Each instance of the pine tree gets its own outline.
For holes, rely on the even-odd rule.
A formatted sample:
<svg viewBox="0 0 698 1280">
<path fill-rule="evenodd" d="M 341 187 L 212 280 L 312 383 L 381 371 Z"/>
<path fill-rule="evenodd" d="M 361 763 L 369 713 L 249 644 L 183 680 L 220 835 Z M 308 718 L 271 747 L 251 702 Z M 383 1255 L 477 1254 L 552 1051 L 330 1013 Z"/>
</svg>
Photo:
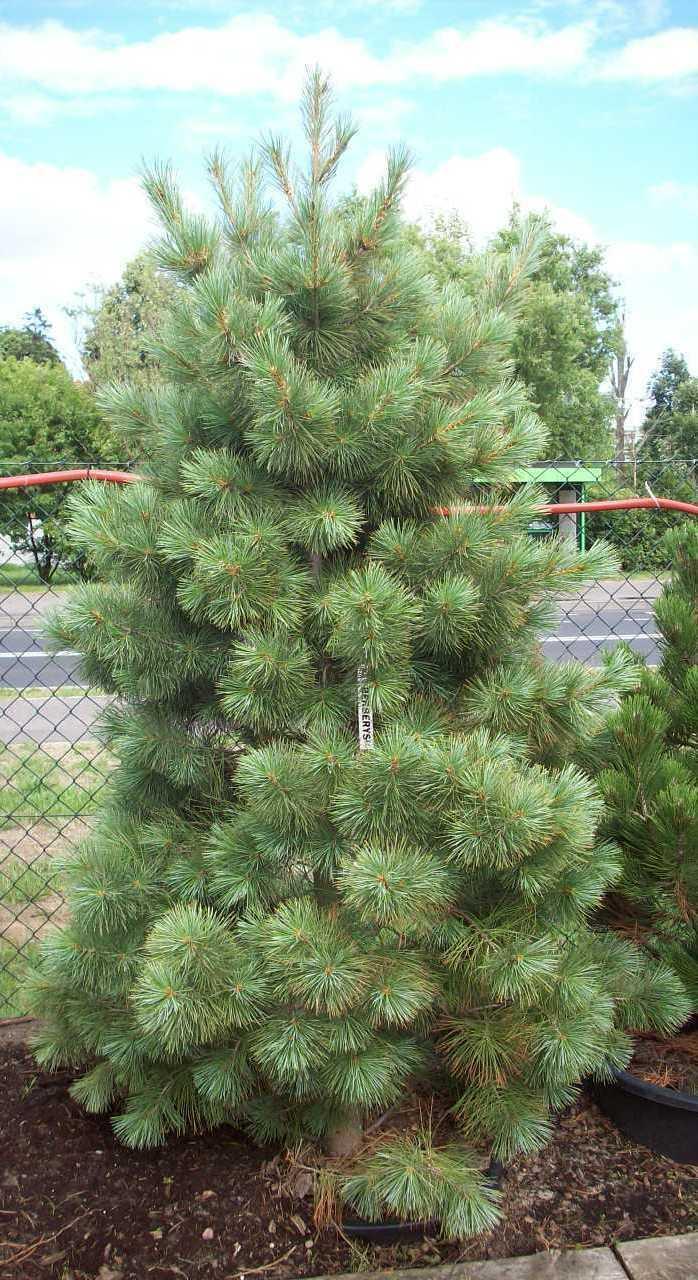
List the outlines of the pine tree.
<svg viewBox="0 0 698 1280">
<path fill-rule="evenodd" d="M 448 1234 L 465 1235 L 493 1222 L 496 1198 L 467 1144 L 487 1142 L 499 1158 L 538 1147 L 581 1076 L 628 1060 L 627 1022 L 669 1025 L 684 1013 L 674 976 L 630 946 L 591 932 L 586 920 L 620 867 L 616 849 L 595 839 L 601 804 L 587 777 L 568 762 L 581 737 L 596 733 L 626 676 L 618 658 L 599 671 L 541 660 L 535 638 L 552 613 L 549 595 L 608 572 L 613 560 L 599 544 L 586 557 L 565 542 L 532 542 L 524 532 L 541 494 L 511 488 L 514 469 L 540 453 L 541 429 L 512 373 L 511 343 L 542 244 L 533 224 L 512 250 L 476 260 L 472 288 L 436 284 L 407 244 L 398 213 L 409 161 L 402 149 L 391 153 L 383 181 L 367 200 L 333 202 L 329 189 L 354 127 L 330 116 L 330 88 L 315 71 L 302 101 L 309 164 L 298 173 L 283 142 L 270 137 L 233 182 L 218 154 L 208 166 L 221 211 L 215 224 L 187 211 L 167 167 L 148 172 L 145 185 L 164 227 L 157 260 L 179 286 L 155 346 L 166 382 L 156 388 L 113 386 L 103 402 L 112 422 L 141 448 L 143 480 L 119 490 L 87 485 L 74 507 L 72 529 L 104 577 L 79 588 L 52 627 L 56 644 L 81 651 L 88 680 L 118 697 L 104 721 L 104 736 L 118 761 L 107 805 L 92 835 L 62 865 L 72 920 L 46 943 L 34 987 L 34 1005 L 45 1021 L 37 1048 L 40 1063 L 87 1065 L 72 1091 L 90 1110 L 116 1109 L 115 1132 L 133 1147 L 157 1143 L 167 1135 L 233 1120 L 260 1142 L 320 1138 L 336 1153 L 343 1196 L 366 1214 L 436 1216 Z M 363 1125 L 438 1075 L 460 1136 L 439 1147 L 428 1130 L 361 1149 Z M 270 174 L 283 214 L 264 196 Z"/>
<path fill-rule="evenodd" d="M 662 639 L 662 657 L 656 670 L 642 664 L 639 682 L 614 713 L 596 744 L 595 761 L 607 809 L 603 824 L 606 835 L 618 843 L 623 856 L 622 875 L 615 892 L 613 918 L 626 933 L 632 928 L 649 952 L 670 964 L 686 987 L 693 1012 L 698 1012 L 698 524 L 686 522 L 668 532 L 663 542 L 672 562 L 672 575 L 655 606 L 655 616 Z"/>
</svg>

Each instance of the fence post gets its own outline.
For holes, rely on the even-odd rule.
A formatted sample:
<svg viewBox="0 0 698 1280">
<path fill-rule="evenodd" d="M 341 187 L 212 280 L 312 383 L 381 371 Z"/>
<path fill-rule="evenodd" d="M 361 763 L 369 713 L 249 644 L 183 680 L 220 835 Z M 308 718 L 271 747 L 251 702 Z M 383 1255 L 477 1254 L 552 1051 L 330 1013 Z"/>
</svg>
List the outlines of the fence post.
<svg viewBox="0 0 698 1280">
<path fill-rule="evenodd" d="M 558 525 L 560 537 L 577 545 L 577 522 L 578 518 L 577 513 L 560 513 L 558 516 Z M 574 488 L 559 490 L 557 501 L 561 503 L 573 503 L 577 501 L 577 494 Z"/>
</svg>

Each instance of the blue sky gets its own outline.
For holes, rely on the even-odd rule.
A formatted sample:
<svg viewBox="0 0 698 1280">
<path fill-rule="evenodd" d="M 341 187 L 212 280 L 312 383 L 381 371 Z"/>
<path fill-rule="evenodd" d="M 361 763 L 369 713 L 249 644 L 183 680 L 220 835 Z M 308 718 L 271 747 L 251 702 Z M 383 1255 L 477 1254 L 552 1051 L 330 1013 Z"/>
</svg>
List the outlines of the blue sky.
<svg viewBox="0 0 698 1280">
<path fill-rule="evenodd" d="M 530 0 L 529 4 L 475 0 L 293 0 L 263 4 L 216 0 L 21 0 L 0 0 L 0 323 L 11 323 L 36 304 L 44 307 L 66 352 L 71 351 L 71 326 L 60 309 L 87 282 L 112 280 L 150 232 L 137 177 L 141 157 L 172 159 L 193 202 L 207 201 L 201 174 L 201 153 L 221 142 L 235 158 L 265 128 L 296 133 L 295 104 L 304 66 L 317 60 L 332 73 L 340 106 L 351 109 L 362 126 L 343 179 L 364 186 L 378 173 L 384 148 L 397 138 L 407 142 L 415 155 L 415 172 L 407 197 L 408 213 L 426 220 L 437 210 L 457 208 L 483 239 L 502 223 L 513 198 L 532 208 L 548 207 L 563 231 L 607 246 L 609 265 L 626 300 L 630 341 L 636 353 L 635 397 L 640 400 L 649 371 L 666 345 L 682 348 L 698 371 L 698 147 L 698 0 Z"/>
</svg>

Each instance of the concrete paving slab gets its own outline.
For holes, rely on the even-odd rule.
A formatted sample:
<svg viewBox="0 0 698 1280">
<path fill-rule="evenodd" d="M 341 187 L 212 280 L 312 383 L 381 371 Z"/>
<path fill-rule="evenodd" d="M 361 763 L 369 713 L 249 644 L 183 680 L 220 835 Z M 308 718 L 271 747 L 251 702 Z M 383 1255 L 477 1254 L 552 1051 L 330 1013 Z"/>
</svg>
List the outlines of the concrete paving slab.
<svg viewBox="0 0 698 1280">
<path fill-rule="evenodd" d="M 698 1232 L 686 1235 L 652 1238 L 617 1244 L 616 1250 L 631 1280 L 698 1280 Z"/>
<path fill-rule="evenodd" d="M 605 1248 L 553 1251 L 525 1257 L 447 1265 L 416 1270 L 388 1270 L 359 1277 L 350 1275 L 327 1278 L 327 1280 L 627 1280 L 626 1274 L 610 1250 Z"/>
</svg>

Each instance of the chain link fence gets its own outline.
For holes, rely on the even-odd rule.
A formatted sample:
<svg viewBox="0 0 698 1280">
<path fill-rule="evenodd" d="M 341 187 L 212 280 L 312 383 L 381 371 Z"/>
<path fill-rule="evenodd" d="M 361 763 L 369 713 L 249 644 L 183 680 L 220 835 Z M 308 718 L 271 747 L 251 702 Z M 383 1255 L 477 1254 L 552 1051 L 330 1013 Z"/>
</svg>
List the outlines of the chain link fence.
<svg viewBox="0 0 698 1280">
<path fill-rule="evenodd" d="M 85 835 L 109 778 L 112 760 L 94 736 L 98 717 L 109 699 L 84 684 L 77 653 L 47 653 L 41 632 L 46 615 L 86 573 L 86 567 L 69 549 L 64 534 L 65 502 L 70 486 L 60 483 L 47 488 L 31 487 L 0 490 L 0 905 L 0 1019 L 23 1015 L 22 973 L 40 938 L 66 916 L 55 856 Z M 601 536 L 615 546 L 621 566 L 620 575 L 560 597 L 558 626 L 541 640 L 544 654 L 555 661 L 572 657 L 593 665 L 599 663 L 602 651 L 623 640 L 651 663 L 658 658 L 658 639 L 652 607 L 669 567 L 660 539 L 669 526 L 687 517 L 658 509 L 542 516 L 529 527 L 531 537 L 544 538 L 557 531 L 584 549 Z M 534 481 L 545 490 L 548 503 L 653 495 L 693 502 L 698 500 L 698 460 L 671 459 L 638 464 L 546 462 L 521 470 L 520 483 Z M 23 472 L 33 474 L 40 469 L 27 464 Z"/>
<path fill-rule="evenodd" d="M 555 532 L 574 540 L 581 549 L 589 549 L 598 538 L 609 542 L 615 550 L 621 567 L 618 576 L 593 583 L 579 591 L 560 597 L 558 626 L 540 639 L 545 657 L 560 659 L 571 657 L 591 665 L 599 665 L 603 651 L 623 640 L 652 665 L 658 660 L 658 636 L 652 607 L 670 567 L 662 537 L 670 527 L 690 517 L 660 508 L 590 512 L 544 517 L 530 525 L 531 536 L 543 537 Z M 666 459 L 637 462 L 545 462 L 522 470 L 521 477 L 541 484 L 550 503 L 648 497 L 669 498 L 691 503 L 698 501 L 698 459 Z"/>
<path fill-rule="evenodd" d="M 69 550 L 65 536 L 65 504 L 71 485 L 0 490 L 0 1018 L 23 1015 L 22 973 L 41 936 L 66 917 L 59 878 L 54 865 L 57 854 L 84 837 L 110 773 L 110 756 L 95 738 L 95 722 L 108 699 L 86 686 L 80 674 L 78 654 L 69 652 L 47 653 L 42 634 L 45 617 L 85 573 L 85 566 Z M 30 464 L 22 468 L 23 473 L 34 473 L 40 469 Z"/>
</svg>

